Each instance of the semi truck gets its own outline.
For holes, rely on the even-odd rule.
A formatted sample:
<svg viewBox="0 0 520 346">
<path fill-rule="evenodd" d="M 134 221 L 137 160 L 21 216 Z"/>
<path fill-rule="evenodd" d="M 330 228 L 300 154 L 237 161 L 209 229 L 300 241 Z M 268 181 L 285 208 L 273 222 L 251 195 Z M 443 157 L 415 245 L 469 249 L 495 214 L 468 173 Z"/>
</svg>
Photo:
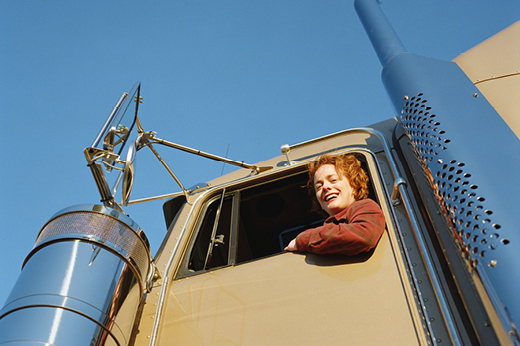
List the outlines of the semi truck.
<svg viewBox="0 0 520 346">
<path fill-rule="evenodd" d="M 375 0 L 355 0 L 355 8 L 382 65 L 382 80 L 394 108 L 395 116 L 375 124 L 347 129 L 299 143 L 282 145 L 278 156 L 251 164 L 222 157 L 161 138 L 140 122 L 141 83 L 137 82 L 129 92 L 123 93 L 84 155 L 99 192 L 101 203 L 70 206 L 56 213 L 41 228 L 14 287 L 0 313 L 0 345 L 294 345 L 520 345 L 516 324 L 520 321 L 520 235 L 515 200 L 520 194 L 520 120 L 518 104 L 520 21 L 449 62 L 408 52 Z M 375 249 L 355 256 L 284 252 L 285 246 L 300 232 L 322 224 L 326 216 L 314 210 L 307 191 L 308 163 L 325 154 L 355 154 L 370 178 L 369 195 L 382 208 L 387 226 Z M 233 172 L 192 187 L 185 187 L 156 149 L 159 145 L 240 167 Z M 135 171 L 134 162 L 141 151 L 150 150 L 179 187 L 181 192 L 131 200 Z M 162 199 L 167 234 L 154 255 L 146 235 L 137 222 L 124 212 L 127 206 Z"/>
</svg>

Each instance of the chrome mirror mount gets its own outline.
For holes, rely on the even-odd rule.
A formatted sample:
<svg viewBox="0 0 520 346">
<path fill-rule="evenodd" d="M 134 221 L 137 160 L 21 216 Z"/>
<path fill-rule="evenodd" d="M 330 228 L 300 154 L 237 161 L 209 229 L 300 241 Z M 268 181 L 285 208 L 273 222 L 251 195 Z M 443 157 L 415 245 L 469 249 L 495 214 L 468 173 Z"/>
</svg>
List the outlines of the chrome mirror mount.
<svg viewBox="0 0 520 346">
<path fill-rule="evenodd" d="M 141 101 L 140 90 L 140 84 L 138 81 L 129 93 L 124 93 L 119 100 L 106 121 L 91 147 L 85 149 L 84 153 L 101 196 L 101 200 L 105 205 L 122 211 L 121 207 L 115 202 L 115 196 L 120 183 L 122 186 L 122 206 L 166 198 L 172 194 L 145 198 L 130 202 L 130 196 L 132 189 L 135 175 L 134 162 L 137 151 L 147 146 L 169 173 L 181 189 L 187 200 L 190 194 L 197 190 L 187 190 L 152 145 L 156 144 L 172 148 L 200 156 L 251 170 L 251 174 L 259 174 L 274 168 L 270 166 L 257 166 L 215 155 L 158 138 L 153 131 L 145 132 L 139 121 L 138 112 Z M 117 177 L 110 176 L 113 182 L 110 190 L 107 173 L 113 170 L 119 170 Z M 120 159 L 124 154 L 125 147 L 128 147 L 124 161 Z M 132 102 L 136 102 L 135 107 L 129 107 Z"/>
<path fill-rule="evenodd" d="M 114 142 L 116 131 L 117 131 L 115 127 L 111 127 L 107 132 L 103 140 L 103 149 L 110 151 L 113 151 L 114 147 Z"/>
<path fill-rule="evenodd" d="M 123 173 L 122 192 L 122 205 L 127 207 L 130 196 L 131 191 L 133 186 L 134 172 L 134 168 L 133 163 L 135 159 L 138 144 L 138 140 L 136 140 L 131 143 L 128 149 L 125 162 L 124 163 Z"/>
</svg>

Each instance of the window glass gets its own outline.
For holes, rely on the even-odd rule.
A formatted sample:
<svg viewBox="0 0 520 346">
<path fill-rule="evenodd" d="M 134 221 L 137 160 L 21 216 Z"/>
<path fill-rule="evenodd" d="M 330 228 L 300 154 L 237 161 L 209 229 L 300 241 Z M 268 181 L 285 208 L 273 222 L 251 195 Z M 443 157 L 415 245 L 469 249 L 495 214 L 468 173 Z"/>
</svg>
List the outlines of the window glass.
<svg viewBox="0 0 520 346">
<path fill-rule="evenodd" d="M 226 197 L 223 202 L 215 234 L 213 235 L 217 212 L 221 203 L 221 198 L 213 199 L 207 209 L 196 240 L 192 252 L 189 263 L 189 269 L 192 271 L 198 271 L 227 265 L 229 256 L 229 246 L 231 217 L 232 197 Z M 206 267 L 204 268 L 206 262 Z"/>
<path fill-rule="evenodd" d="M 312 200 L 307 191 L 306 185 L 308 177 L 307 171 L 293 176 L 241 191 L 240 206 L 240 227 L 237 263 L 282 252 L 284 247 L 298 234 L 304 230 L 322 222 L 326 215 L 312 209 Z"/>
</svg>

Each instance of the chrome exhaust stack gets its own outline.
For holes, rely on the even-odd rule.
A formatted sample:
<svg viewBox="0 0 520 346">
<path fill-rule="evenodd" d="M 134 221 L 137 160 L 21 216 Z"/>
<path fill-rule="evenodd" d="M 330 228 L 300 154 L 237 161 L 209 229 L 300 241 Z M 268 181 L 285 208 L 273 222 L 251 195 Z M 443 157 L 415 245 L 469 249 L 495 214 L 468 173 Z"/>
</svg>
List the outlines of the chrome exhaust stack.
<svg viewBox="0 0 520 346">
<path fill-rule="evenodd" d="M 98 205 L 79 205 L 60 211 L 40 231 L 34 247 L 25 260 L 22 271 L 0 314 L 0 344 L 46 345 L 125 345 L 129 343 L 138 309 L 145 292 L 147 281 L 153 272 L 149 244 L 144 232 L 128 217 L 117 210 Z"/>
</svg>

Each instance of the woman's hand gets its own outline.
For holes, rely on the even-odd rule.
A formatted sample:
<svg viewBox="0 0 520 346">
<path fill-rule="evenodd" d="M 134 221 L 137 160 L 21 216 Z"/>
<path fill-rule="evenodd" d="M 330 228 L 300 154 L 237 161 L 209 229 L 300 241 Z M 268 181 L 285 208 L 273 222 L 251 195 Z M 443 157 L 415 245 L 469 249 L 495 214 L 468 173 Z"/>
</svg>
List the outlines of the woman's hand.
<svg viewBox="0 0 520 346">
<path fill-rule="evenodd" d="M 296 239 L 291 240 L 290 242 L 284 250 L 287 251 L 298 251 L 297 247 L 296 246 Z"/>
</svg>

